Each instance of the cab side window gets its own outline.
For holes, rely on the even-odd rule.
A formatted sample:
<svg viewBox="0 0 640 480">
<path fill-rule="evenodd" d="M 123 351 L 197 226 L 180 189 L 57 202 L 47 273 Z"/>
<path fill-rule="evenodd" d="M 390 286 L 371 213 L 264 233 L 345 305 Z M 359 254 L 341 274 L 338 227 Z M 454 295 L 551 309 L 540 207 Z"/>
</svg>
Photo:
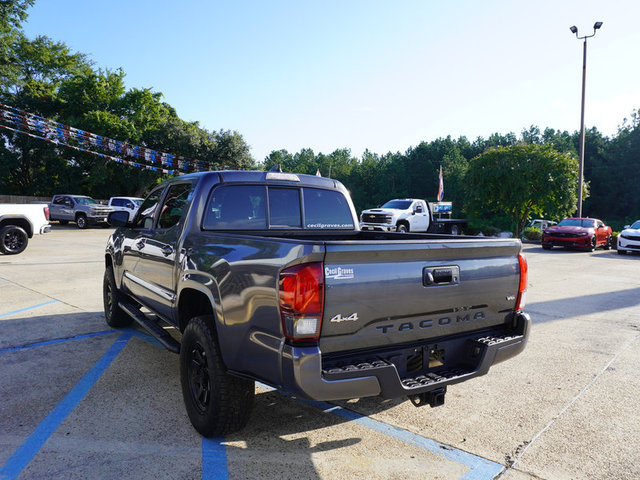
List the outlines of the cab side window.
<svg viewBox="0 0 640 480">
<path fill-rule="evenodd" d="M 163 189 L 159 188 L 151 193 L 142 203 L 133 221 L 133 228 L 140 228 L 151 229 L 153 225 L 154 216 L 158 202 L 162 193 Z"/>
<path fill-rule="evenodd" d="M 193 183 L 183 183 L 170 186 L 161 210 L 160 216 L 158 222 L 158 227 L 163 229 L 170 228 L 177 224 L 179 222 L 187 208 L 193 189 Z"/>
</svg>

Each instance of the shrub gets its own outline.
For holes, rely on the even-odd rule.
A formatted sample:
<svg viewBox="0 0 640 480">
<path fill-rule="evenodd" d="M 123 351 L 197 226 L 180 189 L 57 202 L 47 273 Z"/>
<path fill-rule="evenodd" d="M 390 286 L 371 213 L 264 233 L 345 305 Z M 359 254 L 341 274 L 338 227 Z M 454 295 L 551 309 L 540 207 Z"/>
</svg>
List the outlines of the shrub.
<svg viewBox="0 0 640 480">
<path fill-rule="evenodd" d="M 524 230 L 524 237 L 526 240 L 533 241 L 541 241 L 542 235 L 542 234 L 541 230 L 535 227 L 529 227 Z"/>
</svg>

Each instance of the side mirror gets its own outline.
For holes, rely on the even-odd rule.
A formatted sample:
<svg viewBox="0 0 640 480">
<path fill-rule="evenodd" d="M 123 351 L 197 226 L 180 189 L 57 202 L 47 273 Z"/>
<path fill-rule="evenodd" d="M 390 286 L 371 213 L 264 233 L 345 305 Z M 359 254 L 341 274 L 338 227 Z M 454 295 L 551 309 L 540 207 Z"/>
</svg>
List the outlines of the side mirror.
<svg viewBox="0 0 640 480">
<path fill-rule="evenodd" d="M 107 220 L 109 225 L 117 227 L 126 226 L 128 221 L 129 214 L 125 211 L 117 211 L 109 213 Z"/>
</svg>

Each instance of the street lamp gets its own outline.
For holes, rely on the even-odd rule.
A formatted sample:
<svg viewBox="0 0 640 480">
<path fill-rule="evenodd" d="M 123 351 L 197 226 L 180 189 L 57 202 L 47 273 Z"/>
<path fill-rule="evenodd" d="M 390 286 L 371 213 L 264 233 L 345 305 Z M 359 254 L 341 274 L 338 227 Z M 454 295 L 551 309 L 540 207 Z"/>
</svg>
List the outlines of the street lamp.
<svg viewBox="0 0 640 480">
<path fill-rule="evenodd" d="M 580 141 L 580 149 L 579 153 L 580 157 L 579 170 L 579 184 L 577 210 L 577 216 L 582 218 L 583 182 L 584 156 L 585 136 L 584 120 L 585 100 L 586 61 L 587 55 L 587 39 L 595 36 L 597 30 L 601 28 L 603 22 L 595 22 L 592 35 L 580 37 L 578 35 L 578 29 L 575 25 L 570 27 L 571 32 L 576 35 L 576 38 L 584 40 L 583 47 L 582 89 L 581 110 Z"/>
</svg>

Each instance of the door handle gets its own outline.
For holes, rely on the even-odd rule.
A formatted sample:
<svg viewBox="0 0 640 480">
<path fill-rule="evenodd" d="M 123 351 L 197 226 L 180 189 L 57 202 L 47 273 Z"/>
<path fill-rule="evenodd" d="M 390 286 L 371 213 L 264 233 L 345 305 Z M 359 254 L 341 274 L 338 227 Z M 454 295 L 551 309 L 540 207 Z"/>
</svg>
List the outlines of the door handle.
<svg viewBox="0 0 640 480">
<path fill-rule="evenodd" d="M 459 284 L 460 278 L 459 266 L 440 266 L 438 267 L 427 267 L 423 269 L 423 274 L 422 278 L 424 286 L 453 285 Z"/>
<path fill-rule="evenodd" d="M 144 248 L 145 244 L 144 240 L 141 240 L 137 242 L 136 245 L 137 248 L 140 249 Z"/>
<path fill-rule="evenodd" d="M 173 253 L 174 250 L 173 249 L 171 246 L 167 245 L 162 248 L 162 253 L 166 256 L 167 256 Z"/>
</svg>

